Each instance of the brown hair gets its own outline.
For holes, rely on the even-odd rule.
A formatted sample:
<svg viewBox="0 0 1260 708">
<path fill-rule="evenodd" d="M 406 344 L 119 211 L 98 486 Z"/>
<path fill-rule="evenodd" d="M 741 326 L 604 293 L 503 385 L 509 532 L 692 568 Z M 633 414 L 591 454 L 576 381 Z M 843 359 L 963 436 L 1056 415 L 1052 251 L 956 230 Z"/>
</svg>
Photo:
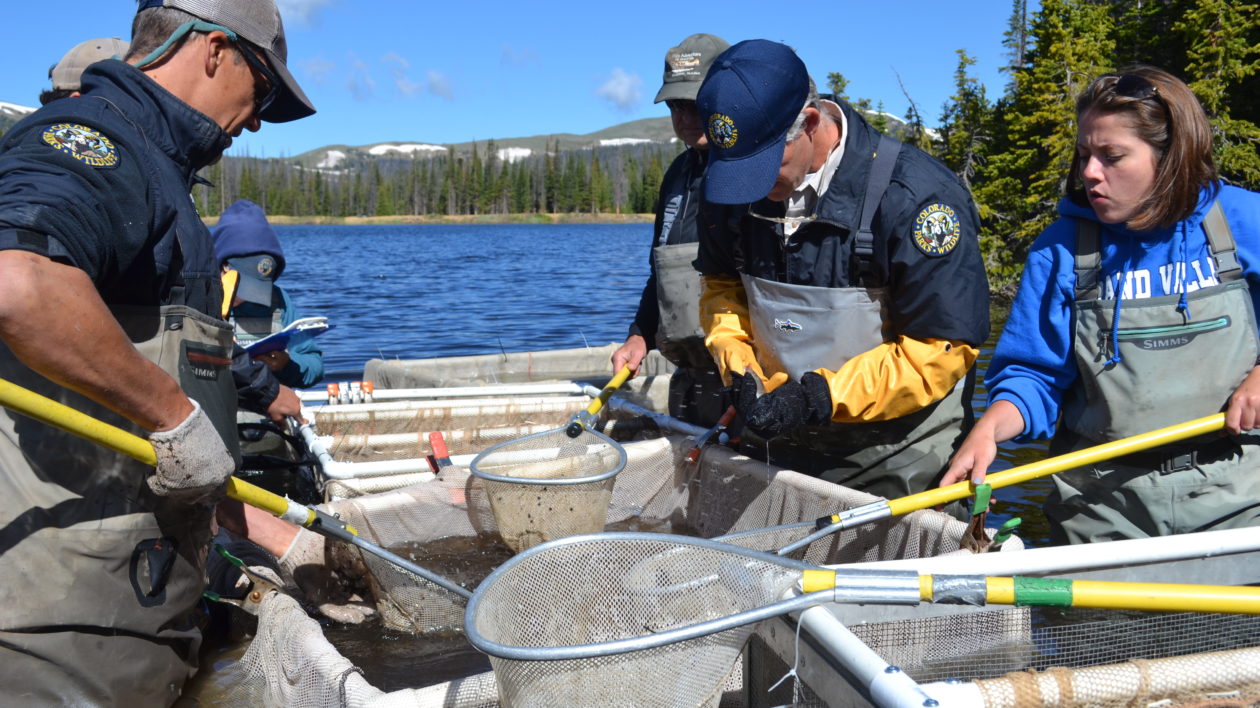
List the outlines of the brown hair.
<svg viewBox="0 0 1260 708">
<path fill-rule="evenodd" d="M 1096 78 L 1077 99 L 1076 116 L 1079 125 L 1081 117 L 1088 112 L 1123 115 L 1139 137 L 1153 148 L 1156 156 L 1156 175 L 1151 190 L 1127 225 L 1131 229 L 1142 231 L 1171 226 L 1193 214 L 1198 205 L 1201 189 L 1218 187 L 1216 169 L 1213 158 L 1211 129 L 1206 115 L 1194 94 L 1182 80 L 1158 68 L 1138 65 Z M 1079 153 L 1074 152 L 1066 187 L 1067 196 L 1081 206 L 1088 204 L 1081 174 L 1082 166 Z"/>
</svg>

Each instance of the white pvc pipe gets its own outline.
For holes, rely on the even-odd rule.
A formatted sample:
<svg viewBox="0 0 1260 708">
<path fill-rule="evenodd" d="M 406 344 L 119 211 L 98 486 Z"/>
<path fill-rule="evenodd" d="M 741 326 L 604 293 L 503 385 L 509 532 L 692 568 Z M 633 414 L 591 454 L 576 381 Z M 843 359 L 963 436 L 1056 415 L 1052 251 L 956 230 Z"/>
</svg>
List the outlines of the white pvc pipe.
<svg viewBox="0 0 1260 708">
<path fill-rule="evenodd" d="M 372 395 L 375 401 L 410 399 L 532 395 L 555 394 L 582 394 L 584 385 L 573 382 L 548 383 L 476 386 L 441 388 L 375 389 Z M 309 390 L 298 392 L 302 401 L 326 403 L 328 399 L 327 391 Z M 350 406 L 367 404 L 334 404 Z"/>
<path fill-rule="evenodd" d="M 555 429 L 556 425 L 527 425 L 498 428 L 487 428 L 474 431 L 456 430 L 441 433 L 449 445 L 455 442 L 472 441 L 483 442 L 487 444 L 509 440 L 540 432 Z M 343 435 L 338 439 L 343 446 L 370 447 L 394 447 L 411 445 L 418 440 L 427 442 L 428 431 L 417 433 L 388 433 L 365 435 Z"/>
<path fill-rule="evenodd" d="M 1150 538 L 1021 550 L 1015 553 L 989 553 L 969 555 L 956 555 L 851 564 L 843 566 L 849 568 L 913 569 L 921 573 L 942 572 L 1001 576 L 1082 571 L 1092 569 L 1129 566 L 1258 551 L 1260 547 L 1260 526 Z"/>
<path fill-rule="evenodd" d="M 922 708 L 929 702 L 929 695 L 906 673 L 888 663 L 844 626 L 836 617 L 820 606 L 802 611 L 798 618 L 802 632 L 808 632 L 823 655 L 839 661 L 849 674 L 848 679 L 866 690 L 875 705 L 887 708 Z"/>
</svg>

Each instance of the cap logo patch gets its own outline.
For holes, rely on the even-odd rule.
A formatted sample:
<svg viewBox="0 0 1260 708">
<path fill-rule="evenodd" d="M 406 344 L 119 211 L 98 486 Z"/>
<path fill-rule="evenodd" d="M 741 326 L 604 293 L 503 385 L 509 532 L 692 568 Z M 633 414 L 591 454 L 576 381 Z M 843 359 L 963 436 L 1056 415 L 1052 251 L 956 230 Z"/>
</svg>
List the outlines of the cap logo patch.
<svg viewBox="0 0 1260 708">
<path fill-rule="evenodd" d="M 118 153 L 112 141 L 88 127 L 76 124 L 60 123 L 49 126 L 42 134 L 43 141 L 50 146 L 67 154 L 84 163 L 97 168 L 113 168 L 119 163 Z"/>
<path fill-rule="evenodd" d="M 730 149 L 736 144 L 739 134 L 731 118 L 722 114 L 714 113 L 707 122 L 709 142 L 724 149 Z"/>
<path fill-rule="evenodd" d="M 944 256 L 951 252 L 960 240 L 960 223 L 955 211 L 950 205 L 935 203 L 923 208 L 916 217 L 913 238 L 916 247 L 928 256 Z"/>
<path fill-rule="evenodd" d="M 670 57 L 668 62 L 670 70 L 677 75 L 686 75 L 699 74 L 698 70 L 701 64 L 701 54 L 698 52 L 676 54 Z"/>
<path fill-rule="evenodd" d="M 275 271 L 276 261 L 270 256 L 262 256 L 257 263 L 257 271 L 259 275 L 264 278 L 270 278 Z"/>
<path fill-rule="evenodd" d="M 803 326 L 790 319 L 782 319 L 774 318 L 774 328 L 784 332 L 794 332 L 803 330 Z"/>
</svg>

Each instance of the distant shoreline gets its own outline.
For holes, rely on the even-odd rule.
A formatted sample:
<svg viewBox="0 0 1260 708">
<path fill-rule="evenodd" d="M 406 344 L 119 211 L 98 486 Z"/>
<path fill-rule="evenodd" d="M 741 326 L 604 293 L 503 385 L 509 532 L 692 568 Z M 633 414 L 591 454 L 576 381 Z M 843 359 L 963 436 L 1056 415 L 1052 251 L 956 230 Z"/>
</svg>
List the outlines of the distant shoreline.
<svg viewBox="0 0 1260 708">
<path fill-rule="evenodd" d="M 268 215 L 268 220 L 274 225 L 410 225 L 414 224 L 469 225 L 529 224 L 648 224 L 655 222 L 653 214 L 619 214 L 546 213 L 542 214 L 433 215 L 409 215 L 340 217 L 312 216 L 301 217 L 281 215 Z M 219 217 L 206 217 L 202 219 L 208 227 L 215 225 Z"/>
</svg>

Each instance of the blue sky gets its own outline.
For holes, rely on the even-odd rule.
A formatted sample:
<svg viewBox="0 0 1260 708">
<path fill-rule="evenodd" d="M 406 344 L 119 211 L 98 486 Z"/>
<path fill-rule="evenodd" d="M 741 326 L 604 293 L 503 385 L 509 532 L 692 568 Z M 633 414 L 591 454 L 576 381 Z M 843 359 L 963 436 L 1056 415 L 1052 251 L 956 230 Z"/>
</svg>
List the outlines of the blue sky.
<svg viewBox="0 0 1260 708">
<path fill-rule="evenodd" d="M 665 105 L 651 103 L 660 83 L 664 52 L 691 33 L 710 32 L 733 42 L 754 37 L 782 41 L 795 47 L 821 87 L 833 70 L 849 78 L 848 95 L 883 100 L 887 112 L 902 116 L 908 107 L 897 77 L 932 126 L 951 91 L 958 48 L 979 60 L 973 72 L 996 98 L 1008 78 L 998 70 L 1006 59 L 1002 39 L 1012 6 L 1010 0 L 863 2 L 832 0 L 810 5 L 742 2 L 543 2 L 428 2 L 412 0 L 279 0 L 288 35 L 290 67 L 320 112 L 308 119 L 281 125 L 264 124 L 261 132 L 236 139 L 230 153 L 272 157 L 297 154 L 329 144 L 365 145 L 384 141 L 447 143 L 563 132 L 584 134 L 630 120 L 668 115 Z M 60 0 L 51 8 L 38 3 L 11 3 L 5 8 L 6 38 L 0 45 L 0 101 L 32 106 L 47 83 L 47 69 L 77 42 L 100 35 L 127 38 L 135 4 L 129 0 Z"/>
</svg>

